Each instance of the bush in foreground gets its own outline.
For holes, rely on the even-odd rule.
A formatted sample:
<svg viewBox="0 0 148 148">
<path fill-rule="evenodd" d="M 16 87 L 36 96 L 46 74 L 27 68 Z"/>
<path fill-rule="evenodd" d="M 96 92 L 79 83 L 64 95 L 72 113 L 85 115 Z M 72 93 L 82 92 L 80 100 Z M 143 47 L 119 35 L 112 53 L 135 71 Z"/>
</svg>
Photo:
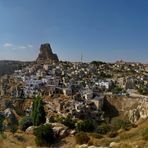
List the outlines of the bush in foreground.
<svg viewBox="0 0 148 148">
<path fill-rule="evenodd" d="M 110 130 L 110 126 L 104 123 L 103 124 L 98 126 L 97 129 L 97 133 L 100 134 L 108 134 L 106 133 L 110 132 L 111 128 Z"/>
<path fill-rule="evenodd" d="M 74 129 L 75 127 L 75 122 L 72 118 L 68 116 L 68 117 L 65 118 L 62 123 L 63 124 L 71 129 Z"/>
<path fill-rule="evenodd" d="M 28 128 L 28 127 L 33 125 L 32 120 L 32 118 L 30 117 L 24 117 L 20 120 L 19 125 L 21 130 L 24 131 Z"/>
<path fill-rule="evenodd" d="M 78 133 L 75 135 L 75 139 L 77 144 L 87 144 L 90 139 L 87 134 L 88 133 L 83 132 L 79 132 L 81 133 Z"/>
<path fill-rule="evenodd" d="M 54 135 L 53 129 L 52 129 L 51 125 L 47 124 L 49 125 L 41 125 L 38 127 L 34 129 L 34 135 L 36 136 L 35 141 L 37 145 L 37 146 L 46 147 L 50 146 L 53 142 L 54 143 L 55 138 Z"/>
<path fill-rule="evenodd" d="M 91 120 L 83 120 L 85 121 L 81 121 L 77 123 L 76 127 L 77 131 L 78 131 L 81 132 L 79 131 L 88 132 L 92 132 L 94 129 L 93 121 Z"/>
</svg>

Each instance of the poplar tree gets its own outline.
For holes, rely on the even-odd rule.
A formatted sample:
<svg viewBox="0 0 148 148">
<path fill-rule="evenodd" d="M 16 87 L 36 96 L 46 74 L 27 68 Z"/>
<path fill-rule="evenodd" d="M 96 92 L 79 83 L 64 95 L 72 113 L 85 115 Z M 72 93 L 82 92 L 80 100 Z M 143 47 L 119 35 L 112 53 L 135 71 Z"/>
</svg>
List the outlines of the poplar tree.
<svg viewBox="0 0 148 148">
<path fill-rule="evenodd" d="M 46 120 L 45 115 L 44 107 L 43 102 L 41 98 L 42 97 L 38 97 L 34 98 L 32 109 L 32 118 L 33 124 L 34 126 L 38 126 L 45 123 Z"/>
</svg>

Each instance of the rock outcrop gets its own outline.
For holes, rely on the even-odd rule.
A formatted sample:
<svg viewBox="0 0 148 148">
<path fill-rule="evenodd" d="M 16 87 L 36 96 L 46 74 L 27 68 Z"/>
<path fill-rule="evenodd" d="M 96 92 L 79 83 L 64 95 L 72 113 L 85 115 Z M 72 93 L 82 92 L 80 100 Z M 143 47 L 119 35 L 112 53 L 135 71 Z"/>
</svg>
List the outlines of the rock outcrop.
<svg viewBox="0 0 148 148">
<path fill-rule="evenodd" d="M 129 118 L 129 121 L 134 124 L 135 123 L 140 119 L 140 114 L 138 109 L 134 109 L 129 111 L 129 116 L 128 114 Z"/>
<path fill-rule="evenodd" d="M 30 126 L 24 131 L 28 134 L 33 134 L 35 128 L 37 128 L 37 126 Z"/>
<path fill-rule="evenodd" d="M 52 125 L 54 133 L 56 134 L 54 135 L 62 139 L 63 138 L 64 138 L 69 135 L 69 132 L 68 127 L 65 126 L 65 125 L 58 123 L 54 123 L 50 124 Z"/>
<path fill-rule="evenodd" d="M 4 110 L 4 115 L 5 119 L 4 123 L 5 121 L 4 125 L 6 128 L 10 125 L 18 125 L 18 121 L 16 117 L 16 114 L 14 110 L 10 108 L 8 108 Z"/>
<path fill-rule="evenodd" d="M 136 124 L 140 122 L 142 120 L 148 119 L 148 99 L 146 98 L 135 97 L 135 98 L 128 96 L 130 97 L 122 96 L 118 97 L 114 96 L 106 96 L 106 100 L 104 104 L 105 104 L 105 110 L 104 110 L 109 116 L 114 117 L 119 115 L 119 114 L 126 118 L 128 118 L 131 123 Z M 115 110 L 115 114 L 114 112 Z"/>
<path fill-rule="evenodd" d="M 136 123 L 141 119 L 148 119 L 148 102 L 145 102 L 141 103 L 141 104 L 137 106 L 138 107 L 134 109 L 129 111 L 129 121 L 132 123 Z"/>
<path fill-rule="evenodd" d="M 51 47 L 49 43 L 44 43 L 46 44 L 41 44 L 40 48 L 40 52 L 36 61 L 39 63 L 50 62 L 55 61 L 53 62 L 58 62 L 59 60 L 57 55 L 53 53 Z"/>
</svg>

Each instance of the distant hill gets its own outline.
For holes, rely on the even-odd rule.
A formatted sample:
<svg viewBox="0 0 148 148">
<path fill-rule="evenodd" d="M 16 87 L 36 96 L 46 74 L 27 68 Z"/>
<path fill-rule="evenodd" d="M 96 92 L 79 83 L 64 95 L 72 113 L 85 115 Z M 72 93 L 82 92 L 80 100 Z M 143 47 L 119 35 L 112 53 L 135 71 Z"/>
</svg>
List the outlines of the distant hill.
<svg viewBox="0 0 148 148">
<path fill-rule="evenodd" d="M 19 69 L 23 69 L 21 68 L 25 67 L 30 64 L 34 62 L 29 62 L 15 61 L 3 60 L 1 61 L 0 62 L 0 76 L 4 75 L 5 74 L 12 74 L 15 70 Z"/>
</svg>

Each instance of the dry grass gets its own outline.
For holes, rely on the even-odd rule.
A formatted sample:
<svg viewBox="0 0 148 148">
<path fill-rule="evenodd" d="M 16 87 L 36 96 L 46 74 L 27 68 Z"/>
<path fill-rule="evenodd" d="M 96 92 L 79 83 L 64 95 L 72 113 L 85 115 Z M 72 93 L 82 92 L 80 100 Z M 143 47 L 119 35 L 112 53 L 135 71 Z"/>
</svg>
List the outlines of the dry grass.
<svg viewBox="0 0 148 148">
<path fill-rule="evenodd" d="M 118 148 L 136 148 L 134 147 L 143 148 L 148 148 L 148 141 L 144 140 L 143 139 L 142 134 L 144 129 L 147 128 L 148 128 L 148 121 L 144 121 L 146 122 L 140 124 L 137 128 L 132 128 L 131 130 L 122 132 L 123 133 L 119 134 L 118 138 L 120 139 L 115 142 L 119 143 Z"/>
<path fill-rule="evenodd" d="M 4 134 L 6 137 L 5 139 L 1 139 L 0 142 L 0 148 L 26 148 L 28 146 L 33 146 L 31 147 L 36 148 L 35 142 L 34 138 L 36 138 L 32 135 L 30 135 L 23 133 L 15 133 L 13 136 L 13 134 L 9 132 L 5 132 Z"/>
</svg>

